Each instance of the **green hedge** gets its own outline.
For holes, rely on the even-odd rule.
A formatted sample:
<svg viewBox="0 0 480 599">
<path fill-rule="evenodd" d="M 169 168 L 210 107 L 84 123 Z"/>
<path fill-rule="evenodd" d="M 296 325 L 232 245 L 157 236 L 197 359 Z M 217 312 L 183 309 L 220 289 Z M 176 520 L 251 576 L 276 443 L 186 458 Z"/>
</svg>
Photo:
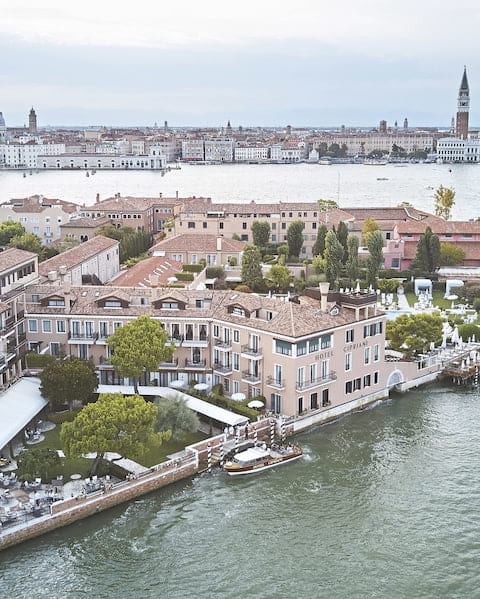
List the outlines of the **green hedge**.
<svg viewBox="0 0 480 599">
<path fill-rule="evenodd" d="M 39 354 L 35 352 L 31 352 L 26 354 L 25 358 L 26 364 L 28 368 L 41 368 L 45 367 L 56 360 L 56 358 L 49 354 Z"/>
<path fill-rule="evenodd" d="M 224 270 L 223 266 L 217 265 L 219 266 L 211 266 L 207 267 L 206 272 L 207 279 L 208 278 L 222 278 L 224 275 Z"/>
<path fill-rule="evenodd" d="M 192 273 L 188 272 L 178 272 L 180 273 L 176 273 L 175 276 L 179 281 L 192 281 L 194 280 L 194 276 Z"/>
<path fill-rule="evenodd" d="M 246 405 L 250 400 L 245 400 L 245 402 L 238 402 L 223 396 L 223 388 L 221 389 L 222 393 L 219 393 L 221 385 L 215 385 L 212 389 L 212 391 L 209 395 L 199 392 L 194 389 L 190 388 L 187 393 L 208 402 L 248 418 L 252 421 L 256 421 L 259 414 L 258 410 L 250 408 Z M 264 400 L 261 396 L 259 399 L 263 401 Z"/>
<path fill-rule="evenodd" d="M 183 271 L 186 272 L 200 272 L 203 270 L 204 266 L 201 264 L 184 264 L 183 267 Z"/>
</svg>

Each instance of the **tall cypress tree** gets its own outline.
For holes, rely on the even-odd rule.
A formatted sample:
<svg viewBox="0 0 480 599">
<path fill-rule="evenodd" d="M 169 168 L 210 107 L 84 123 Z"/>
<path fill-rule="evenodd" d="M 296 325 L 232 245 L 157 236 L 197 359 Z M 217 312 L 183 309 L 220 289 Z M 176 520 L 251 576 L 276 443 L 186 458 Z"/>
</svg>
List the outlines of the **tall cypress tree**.
<svg viewBox="0 0 480 599">
<path fill-rule="evenodd" d="M 326 226 L 323 223 L 319 228 L 317 233 L 317 237 L 315 243 L 313 247 L 313 256 L 319 256 L 323 257 L 325 248 L 325 240 L 328 230 Z"/>
</svg>

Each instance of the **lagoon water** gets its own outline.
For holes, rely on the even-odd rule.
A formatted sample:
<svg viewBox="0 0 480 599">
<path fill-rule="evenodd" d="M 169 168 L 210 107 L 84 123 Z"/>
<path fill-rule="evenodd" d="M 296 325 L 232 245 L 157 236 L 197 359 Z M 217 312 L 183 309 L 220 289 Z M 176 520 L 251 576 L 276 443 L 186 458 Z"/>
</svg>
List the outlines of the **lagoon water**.
<svg viewBox="0 0 480 599">
<path fill-rule="evenodd" d="M 218 471 L 189 480 L 0 554 L 0 595 L 7 598 L 81 599 L 88 596 L 103 599 L 115 597 L 186 599 L 291 599 L 370 599 L 375 597 L 393 599 L 473 599 L 480 596 L 480 392 L 431 386 L 388 401 L 327 426 L 316 428 L 297 437 L 307 454 L 302 460 L 257 476 L 232 479 Z"/>
<path fill-rule="evenodd" d="M 24 178 L 19 171 L 0 171 L 0 202 L 37 193 L 50 198 L 60 198 L 93 205 L 97 192 L 102 199 L 120 191 L 121 195 L 154 196 L 161 192 L 167 196 L 173 196 L 177 190 L 182 197 L 191 195 L 212 197 L 213 201 L 231 202 L 256 200 L 262 202 L 279 201 L 313 201 L 323 198 L 335 199 L 342 207 L 367 206 L 395 206 L 404 200 L 426 210 L 433 210 L 433 191 L 441 184 L 456 189 L 455 218 L 466 219 L 480 217 L 480 165 L 448 165 L 426 164 L 371 166 L 349 164 L 326 166 L 315 164 L 281 165 L 233 165 L 182 165 L 181 170 L 173 170 L 164 176 L 160 172 L 100 171 L 87 178 L 84 171 L 33 171 Z"/>
</svg>

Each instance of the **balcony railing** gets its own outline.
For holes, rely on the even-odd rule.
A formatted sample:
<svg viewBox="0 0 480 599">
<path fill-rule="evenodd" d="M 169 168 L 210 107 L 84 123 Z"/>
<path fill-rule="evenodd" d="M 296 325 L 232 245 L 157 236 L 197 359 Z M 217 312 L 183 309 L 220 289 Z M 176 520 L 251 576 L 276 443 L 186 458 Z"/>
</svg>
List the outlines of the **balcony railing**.
<svg viewBox="0 0 480 599">
<path fill-rule="evenodd" d="M 296 381 L 296 391 L 302 391 L 306 389 L 322 385 L 337 379 L 336 371 L 330 371 L 326 376 L 315 378 L 310 380 L 300 381 Z"/>
<path fill-rule="evenodd" d="M 252 347 L 248 344 L 246 344 L 241 346 L 241 353 L 250 356 L 250 357 L 259 358 L 262 356 L 262 349 L 259 347 Z"/>
<path fill-rule="evenodd" d="M 208 341 L 209 341 L 208 335 L 204 335 L 197 337 L 187 335 L 184 337 L 183 344 L 186 346 L 194 347 L 197 346 L 204 346 L 208 345 Z"/>
<path fill-rule="evenodd" d="M 224 349 L 226 350 L 231 349 L 232 344 L 231 341 L 232 340 L 216 339 L 215 342 L 215 346 L 220 349 Z"/>
<path fill-rule="evenodd" d="M 205 359 L 201 360 L 198 360 L 194 361 L 186 359 L 185 362 L 185 367 L 191 369 L 200 369 L 202 370 L 206 368 L 206 361 Z"/>
<path fill-rule="evenodd" d="M 93 332 L 91 333 L 86 333 L 74 332 L 70 331 L 68 334 L 68 340 L 73 343 L 80 342 L 84 341 L 94 343 L 98 340 L 98 333 Z"/>
<path fill-rule="evenodd" d="M 261 378 L 259 373 L 257 374 L 253 373 L 249 371 L 242 371 L 242 380 L 247 382 L 251 384 L 257 384 L 261 382 Z"/>
<path fill-rule="evenodd" d="M 173 335 L 175 336 L 170 336 L 168 339 L 168 343 L 171 344 L 173 343 L 174 345 L 179 346 L 181 345 L 184 339 L 185 338 L 181 335 Z"/>
<path fill-rule="evenodd" d="M 219 362 L 214 362 L 214 363 L 213 367 L 215 371 L 220 373 L 223 374 L 230 374 L 232 371 L 232 366 L 228 364 L 224 364 Z"/>
<path fill-rule="evenodd" d="M 271 376 L 268 376 L 266 380 L 266 384 L 271 387 L 278 389 L 284 389 L 285 387 L 285 379 L 283 379 Z"/>
<path fill-rule="evenodd" d="M 169 370 L 178 368 L 178 358 L 175 358 L 174 360 L 161 362 L 159 365 L 159 369 L 169 369 Z"/>
</svg>

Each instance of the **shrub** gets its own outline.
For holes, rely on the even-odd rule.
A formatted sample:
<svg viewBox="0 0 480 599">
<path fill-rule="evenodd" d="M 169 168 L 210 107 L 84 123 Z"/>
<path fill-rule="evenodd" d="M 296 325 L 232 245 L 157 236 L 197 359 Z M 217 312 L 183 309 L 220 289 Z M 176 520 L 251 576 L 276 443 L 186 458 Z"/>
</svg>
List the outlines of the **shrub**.
<svg viewBox="0 0 480 599">
<path fill-rule="evenodd" d="M 204 266 L 201 264 L 184 264 L 183 267 L 183 271 L 186 272 L 199 272 L 203 270 Z"/>
<path fill-rule="evenodd" d="M 237 258 L 235 257 L 231 257 L 229 260 L 229 266 L 233 267 L 237 266 Z"/>
<path fill-rule="evenodd" d="M 176 273 L 175 276 L 179 281 L 192 281 L 194 280 L 194 276 L 192 273 L 188 272 L 178 272 L 180 273 Z"/>
<path fill-rule="evenodd" d="M 400 283 L 401 282 L 396 279 L 391 279 L 382 279 L 378 281 L 378 287 L 382 293 L 395 293 Z"/>
<path fill-rule="evenodd" d="M 26 359 L 26 364 L 28 368 L 41 368 L 45 367 L 55 361 L 56 359 L 55 357 L 49 354 L 39 354 L 35 352 L 31 352 L 26 354 L 25 361 Z"/>
<path fill-rule="evenodd" d="M 209 278 L 223 278 L 224 274 L 224 270 L 223 266 L 208 266 L 206 270 L 206 277 Z"/>
<path fill-rule="evenodd" d="M 476 340 L 480 340 L 480 326 L 473 324 L 464 324 L 459 327 L 459 334 L 462 339 L 466 342 L 469 338 L 475 336 Z"/>
<path fill-rule="evenodd" d="M 251 290 L 249 286 L 244 284 L 239 284 L 233 289 L 236 291 L 246 293 L 251 293 Z"/>
</svg>

